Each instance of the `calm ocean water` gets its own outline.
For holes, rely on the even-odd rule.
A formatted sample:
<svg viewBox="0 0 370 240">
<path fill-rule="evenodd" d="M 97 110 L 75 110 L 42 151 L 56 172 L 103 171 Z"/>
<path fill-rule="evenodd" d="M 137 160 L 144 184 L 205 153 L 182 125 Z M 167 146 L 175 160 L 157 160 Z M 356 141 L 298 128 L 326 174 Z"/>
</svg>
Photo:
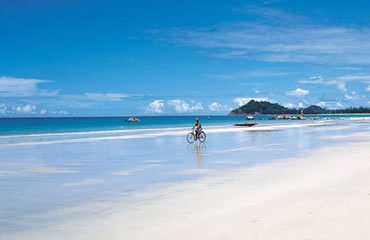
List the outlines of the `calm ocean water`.
<svg viewBox="0 0 370 240">
<path fill-rule="evenodd" d="M 0 135 L 36 134 L 49 133 L 77 132 L 94 131 L 116 130 L 133 129 L 167 128 L 174 127 L 191 127 L 194 122 L 195 116 L 164 116 L 150 117 L 140 117 L 141 122 L 137 123 L 132 123 L 126 122 L 127 117 L 97 117 L 65 118 L 0 118 Z M 244 122 L 246 118 L 243 116 L 200 116 L 200 120 L 204 126 L 225 125 Z M 259 124 L 271 124 L 271 121 L 267 121 L 271 116 L 264 115 L 262 116 L 257 116 L 253 122 L 257 122 Z M 321 115 L 322 118 L 327 117 L 339 118 L 348 117 L 370 117 L 369 113 L 368 115 Z M 280 121 L 274 121 L 274 124 L 278 123 Z"/>
</svg>

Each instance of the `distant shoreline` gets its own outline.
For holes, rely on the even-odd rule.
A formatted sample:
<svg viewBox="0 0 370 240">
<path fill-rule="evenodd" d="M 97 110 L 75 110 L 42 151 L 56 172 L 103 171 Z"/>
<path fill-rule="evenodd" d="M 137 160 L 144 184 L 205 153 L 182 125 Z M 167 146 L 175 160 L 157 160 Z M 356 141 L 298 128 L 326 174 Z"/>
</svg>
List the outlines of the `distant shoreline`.
<svg viewBox="0 0 370 240">
<path fill-rule="evenodd" d="M 357 107 L 350 107 L 343 109 L 344 108 L 338 109 L 329 109 L 325 108 L 315 105 L 311 105 L 307 107 L 291 108 L 286 107 L 277 103 L 272 103 L 268 101 L 260 101 L 250 100 L 249 102 L 229 112 L 229 115 L 254 115 L 258 114 L 265 115 L 271 115 L 302 114 L 316 114 L 314 115 L 321 114 L 360 114 L 358 113 L 366 114 L 370 114 L 370 108 L 362 107 L 363 106 Z"/>
<path fill-rule="evenodd" d="M 116 131 L 124 130 L 147 129 L 160 129 L 184 127 L 191 127 L 194 123 L 195 116 L 160 116 L 152 117 L 147 116 L 143 117 L 137 117 L 142 120 L 137 123 L 130 123 L 126 121 L 128 117 L 92 117 L 48 118 L 0 118 L 0 136 L 29 135 L 35 134 L 85 132 Z M 246 121 L 245 115 L 240 115 L 230 116 L 224 115 L 222 116 L 199 116 L 203 126 L 233 125 L 242 123 Z M 334 120 L 355 119 L 360 120 L 364 118 L 370 119 L 370 114 L 306 114 L 305 120 Z M 270 115 L 258 115 L 252 120 L 259 125 L 264 125 L 277 115 L 268 114 Z M 290 120 L 294 121 L 294 114 L 291 119 L 273 119 L 283 121 Z"/>
</svg>

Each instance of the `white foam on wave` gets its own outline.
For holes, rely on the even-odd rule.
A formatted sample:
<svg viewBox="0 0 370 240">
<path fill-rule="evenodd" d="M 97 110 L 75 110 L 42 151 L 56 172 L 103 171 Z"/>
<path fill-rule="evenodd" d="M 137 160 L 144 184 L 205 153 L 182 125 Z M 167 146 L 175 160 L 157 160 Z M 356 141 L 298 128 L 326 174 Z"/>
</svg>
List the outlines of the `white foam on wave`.
<svg viewBox="0 0 370 240">
<path fill-rule="evenodd" d="M 191 127 L 171 127 L 169 128 L 150 128 L 134 129 L 108 130 L 90 131 L 72 132 L 50 133 L 28 134 L 10 135 L 6 135 L 0 136 L 0 139 L 27 138 L 43 137 L 74 136 L 92 135 L 115 134 L 131 134 L 150 132 L 174 131 L 183 130 L 189 130 Z M 320 125 L 324 123 L 324 121 L 319 121 L 318 123 L 302 124 L 280 123 L 275 125 L 265 124 L 249 128 L 248 130 L 272 130 L 276 127 L 280 128 L 289 127 L 300 127 L 313 124 L 316 125 Z M 224 125 L 213 125 L 208 127 L 207 132 L 212 131 L 211 132 L 215 130 L 219 132 L 228 131 L 232 128 L 232 129 L 236 129 L 232 125 L 228 125 L 222 124 Z M 328 125 L 329 120 L 325 120 L 325 124 L 323 125 Z M 246 131 L 246 128 L 241 128 L 239 128 Z"/>
<path fill-rule="evenodd" d="M 134 133 L 150 131 L 156 131 L 171 130 L 184 129 L 188 129 L 190 128 L 181 127 L 183 128 L 180 127 L 176 128 L 155 128 L 135 129 L 115 130 L 110 130 L 92 131 L 72 132 L 54 133 L 50 133 L 30 134 L 10 135 L 8 135 L 0 136 L 0 139 L 21 138 L 43 137 L 64 136 L 88 135 L 101 134 L 109 134 L 130 133 Z M 217 127 L 223 127 L 221 126 L 214 126 Z"/>
</svg>

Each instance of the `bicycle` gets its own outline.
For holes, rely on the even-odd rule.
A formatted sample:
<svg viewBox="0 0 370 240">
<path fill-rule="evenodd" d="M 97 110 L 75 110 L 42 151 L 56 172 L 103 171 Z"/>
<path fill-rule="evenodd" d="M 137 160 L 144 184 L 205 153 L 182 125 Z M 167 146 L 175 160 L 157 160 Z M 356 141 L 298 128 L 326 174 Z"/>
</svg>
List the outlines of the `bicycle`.
<svg viewBox="0 0 370 240">
<path fill-rule="evenodd" d="M 193 129 L 193 131 L 187 134 L 187 140 L 189 144 L 191 144 L 198 140 L 202 143 L 204 143 L 206 139 L 206 134 L 205 132 L 201 130 L 198 134 L 197 136 L 195 129 L 194 131 Z"/>
</svg>

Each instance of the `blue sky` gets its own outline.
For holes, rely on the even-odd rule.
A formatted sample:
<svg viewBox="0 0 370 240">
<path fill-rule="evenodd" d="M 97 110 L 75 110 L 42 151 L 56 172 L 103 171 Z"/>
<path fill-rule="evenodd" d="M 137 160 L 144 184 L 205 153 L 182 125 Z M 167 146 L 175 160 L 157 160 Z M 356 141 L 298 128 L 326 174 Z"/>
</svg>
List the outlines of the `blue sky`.
<svg viewBox="0 0 370 240">
<path fill-rule="evenodd" d="M 229 110 L 245 103 L 251 99 L 266 100 L 297 108 L 313 104 L 328 108 L 343 108 L 351 106 L 370 106 L 370 14 L 370 4 L 365 1 L 337 1 L 334 8 L 332 1 L 236 1 L 142 1 L 86 0 L 0 0 L 0 117 L 15 116 L 80 116 L 226 114 Z"/>
</svg>

